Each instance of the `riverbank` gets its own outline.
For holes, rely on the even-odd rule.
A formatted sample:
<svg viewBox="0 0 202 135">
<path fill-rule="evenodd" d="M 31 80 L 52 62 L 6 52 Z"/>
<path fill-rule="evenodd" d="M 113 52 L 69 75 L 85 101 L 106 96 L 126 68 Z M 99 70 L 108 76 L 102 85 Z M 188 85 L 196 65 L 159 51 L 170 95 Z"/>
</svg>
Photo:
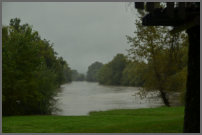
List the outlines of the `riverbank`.
<svg viewBox="0 0 202 135">
<path fill-rule="evenodd" d="M 42 116 L 16 116 L 2 117 L 2 125 L 3 133 L 177 133 L 182 132 L 183 126 L 184 111 L 184 107 L 157 107 L 159 108 L 135 109 L 126 109 L 114 110 L 95 112 L 91 112 L 89 116 L 52 116 L 48 115 Z"/>
</svg>

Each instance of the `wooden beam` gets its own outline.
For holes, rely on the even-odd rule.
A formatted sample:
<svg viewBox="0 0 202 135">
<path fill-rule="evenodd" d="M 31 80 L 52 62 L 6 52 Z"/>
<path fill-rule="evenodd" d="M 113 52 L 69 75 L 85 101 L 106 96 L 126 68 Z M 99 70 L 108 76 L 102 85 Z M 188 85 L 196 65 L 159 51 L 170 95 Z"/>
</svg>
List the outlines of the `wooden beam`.
<svg viewBox="0 0 202 135">
<path fill-rule="evenodd" d="M 179 2 L 178 5 L 178 13 L 177 13 L 180 19 L 183 19 L 181 20 L 185 19 L 186 14 L 184 13 L 186 13 L 185 10 L 185 2 Z"/>
<path fill-rule="evenodd" d="M 167 3 L 166 11 L 167 15 L 171 18 L 175 17 L 174 16 L 174 2 L 167 2 L 166 5 Z"/>
<path fill-rule="evenodd" d="M 138 9 L 144 10 L 144 2 L 135 2 L 135 8 Z"/>
<path fill-rule="evenodd" d="M 154 2 L 147 2 L 146 5 L 146 11 L 151 12 L 153 12 L 155 8 Z"/>
<path fill-rule="evenodd" d="M 195 26 L 200 25 L 200 17 L 198 16 L 194 18 L 191 22 L 185 23 L 182 25 L 178 26 L 174 28 L 172 28 L 174 29 L 169 32 L 172 34 L 174 34 L 180 32 L 184 30 L 189 29 Z"/>
</svg>

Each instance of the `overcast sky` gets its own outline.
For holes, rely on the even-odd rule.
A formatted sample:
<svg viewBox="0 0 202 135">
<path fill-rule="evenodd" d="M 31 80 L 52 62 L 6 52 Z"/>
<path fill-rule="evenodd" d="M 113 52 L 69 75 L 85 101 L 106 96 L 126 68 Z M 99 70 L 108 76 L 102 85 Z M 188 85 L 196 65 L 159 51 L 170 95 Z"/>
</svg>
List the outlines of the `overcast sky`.
<svg viewBox="0 0 202 135">
<path fill-rule="evenodd" d="M 127 54 L 126 49 L 130 48 L 126 39 L 126 35 L 133 35 L 135 28 L 134 21 L 135 23 L 135 11 L 133 3 L 119 2 L 95 2 L 91 3 L 87 2 L 78 2 L 72 3 L 68 2 L 64 3 L 60 2 L 56 3 L 50 2 L 25 2 L 17 2 L 19 3 L 11 2 L 4 2 L 2 5 L 2 21 L 3 25 L 8 25 L 11 18 L 15 18 L 16 17 L 20 18 L 22 23 L 27 23 L 33 26 L 33 29 L 38 31 L 43 40 L 45 38 L 53 43 L 55 51 L 66 60 L 70 67 L 77 70 L 81 73 L 86 73 L 88 66 L 94 62 L 97 61 L 104 63 L 106 63 L 113 59 L 114 56 L 118 53 L 122 53 Z"/>
</svg>

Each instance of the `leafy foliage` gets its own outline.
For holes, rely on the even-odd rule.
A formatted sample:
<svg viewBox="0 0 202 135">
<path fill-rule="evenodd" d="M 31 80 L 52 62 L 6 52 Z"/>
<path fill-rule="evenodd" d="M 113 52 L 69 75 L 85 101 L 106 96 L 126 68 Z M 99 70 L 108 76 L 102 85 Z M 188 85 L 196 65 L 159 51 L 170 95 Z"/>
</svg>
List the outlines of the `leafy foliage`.
<svg viewBox="0 0 202 135">
<path fill-rule="evenodd" d="M 3 103 L 3 115 L 40 114 L 50 114 L 53 109 L 54 101 L 54 96 L 57 92 L 57 88 L 63 83 L 71 81 L 71 73 L 67 63 L 60 57 L 57 57 L 51 44 L 46 40 L 41 40 L 40 36 L 39 36 L 37 31 L 33 31 L 30 25 L 26 24 L 20 25 L 20 19 L 16 18 L 11 20 L 9 26 L 4 26 L 2 29 L 2 56 L 3 60 L 2 64 L 3 70 L 2 74 L 3 74 L 2 80 L 3 86 L 2 85 Z"/>
<path fill-rule="evenodd" d="M 182 87 L 184 90 L 184 85 L 186 82 L 185 76 L 187 71 L 181 72 L 187 66 L 187 36 L 183 33 L 179 33 L 172 35 L 169 32 L 170 28 L 165 27 L 149 26 L 145 27 L 141 24 L 139 20 L 136 20 L 136 26 L 137 30 L 134 32 L 135 36 L 133 37 L 127 36 L 128 41 L 131 45 L 131 48 L 129 50 L 130 59 L 134 61 L 145 62 L 147 69 L 143 76 L 144 83 L 144 87 L 146 91 L 155 90 L 159 90 L 161 96 L 165 104 L 165 105 L 169 106 L 169 103 L 167 95 L 168 92 L 171 91 L 177 92 L 182 91 Z M 180 80 L 183 81 L 184 82 L 180 82 Z"/>
<path fill-rule="evenodd" d="M 98 80 L 100 84 L 113 85 L 121 85 L 121 79 L 123 74 L 122 73 L 127 64 L 127 60 L 126 56 L 125 56 L 122 54 L 117 54 L 113 59 L 113 60 L 103 66 L 100 70 L 98 74 Z"/>
<path fill-rule="evenodd" d="M 84 81 L 85 79 L 85 75 L 80 73 L 79 74 L 77 70 L 71 70 L 72 76 L 72 81 Z"/>
<path fill-rule="evenodd" d="M 99 71 L 103 65 L 102 63 L 95 61 L 97 62 L 92 63 L 88 68 L 86 80 L 92 82 L 94 82 L 98 81 L 98 73 Z"/>
<path fill-rule="evenodd" d="M 147 64 L 146 64 L 143 62 L 136 62 L 138 61 L 134 62 L 130 61 L 126 66 L 124 70 L 123 71 L 122 81 L 122 85 L 130 86 L 134 86 L 139 87 L 143 86 L 143 85 L 145 81 L 144 79 L 146 79 L 143 76 L 147 69 Z"/>
</svg>

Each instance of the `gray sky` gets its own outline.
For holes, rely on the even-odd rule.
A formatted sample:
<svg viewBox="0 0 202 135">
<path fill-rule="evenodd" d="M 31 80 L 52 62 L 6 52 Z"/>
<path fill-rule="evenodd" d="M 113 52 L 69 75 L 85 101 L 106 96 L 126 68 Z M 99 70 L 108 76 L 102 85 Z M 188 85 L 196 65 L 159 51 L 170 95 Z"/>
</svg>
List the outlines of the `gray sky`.
<svg viewBox="0 0 202 135">
<path fill-rule="evenodd" d="M 117 53 L 122 53 L 127 54 L 126 48 L 127 50 L 129 48 L 129 44 L 127 44 L 126 35 L 133 35 L 135 28 L 134 22 L 135 18 L 135 11 L 133 3 L 119 2 L 92 2 L 94 3 L 86 2 L 77 2 L 73 3 L 68 2 L 64 3 L 60 2 L 57 3 L 53 2 L 17 2 L 19 3 L 11 2 L 3 2 L 2 7 L 2 21 L 3 25 L 8 25 L 11 18 L 15 18 L 16 17 L 20 18 L 22 23 L 27 23 L 33 26 L 33 29 L 38 31 L 43 40 L 45 38 L 53 43 L 55 51 L 66 60 L 71 68 L 77 70 L 81 73 L 85 73 L 89 65 L 96 61 L 101 61 L 99 62 L 105 63 L 109 62 Z"/>
</svg>

